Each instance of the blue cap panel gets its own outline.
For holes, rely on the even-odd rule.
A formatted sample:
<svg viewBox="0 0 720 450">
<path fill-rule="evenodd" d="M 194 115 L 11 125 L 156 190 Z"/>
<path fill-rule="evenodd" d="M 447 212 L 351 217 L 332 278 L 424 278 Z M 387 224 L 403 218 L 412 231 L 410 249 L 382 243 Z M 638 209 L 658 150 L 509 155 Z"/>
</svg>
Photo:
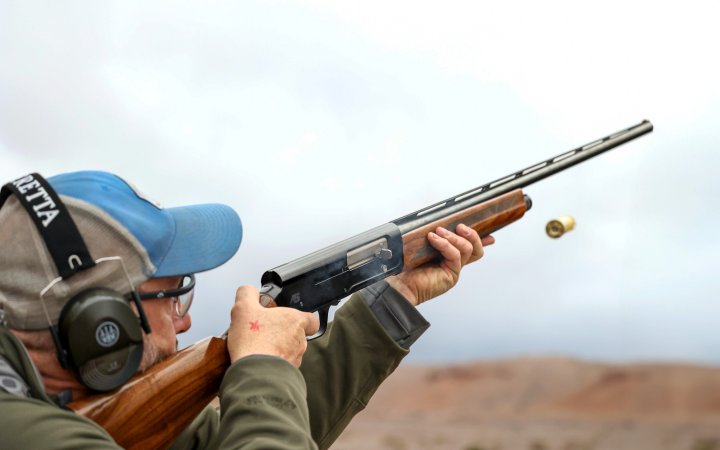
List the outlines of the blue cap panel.
<svg viewBox="0 0 720 450">
<path fill-rule="evenodd" d="M 154 276 L 166 276 L 187 274 L 211 269 L 224 263 L 238 250 L 242 235 L 242 226 L 237 213 L 227 205 L 211 204 L 162 209 L 142 197 L 122 179 L 110 173 L 98 171 L 83 171 L 58 175 L 47 179 L 58 194 L 73 197 L 92 204 L 103 210 L 134 235 L 145 249 L 157 270 Z"/>
</svg>

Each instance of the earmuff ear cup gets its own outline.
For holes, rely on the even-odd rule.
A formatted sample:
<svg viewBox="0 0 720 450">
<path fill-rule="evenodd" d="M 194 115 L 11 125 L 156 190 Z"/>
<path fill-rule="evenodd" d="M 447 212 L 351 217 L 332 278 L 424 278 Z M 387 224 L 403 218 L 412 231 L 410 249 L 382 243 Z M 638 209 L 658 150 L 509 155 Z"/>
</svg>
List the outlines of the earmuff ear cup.
<svg viewBox="0 0 720 450">
<path fill-rule="evenodd" d="M 124 383 L 137 372 L 142 359 L 143 347 L 143 338 L 138 318 L 131 308 L 126 298 L 115 291 L 103 288 L 94 288 L 80 293 L 71 299 L 62 310 L 59 321 L 59 335 L 63 348 L 67 351 L 68 361 L 86 386 L 97 391 L 105 391 L 114 389 Z"/>
</svg>

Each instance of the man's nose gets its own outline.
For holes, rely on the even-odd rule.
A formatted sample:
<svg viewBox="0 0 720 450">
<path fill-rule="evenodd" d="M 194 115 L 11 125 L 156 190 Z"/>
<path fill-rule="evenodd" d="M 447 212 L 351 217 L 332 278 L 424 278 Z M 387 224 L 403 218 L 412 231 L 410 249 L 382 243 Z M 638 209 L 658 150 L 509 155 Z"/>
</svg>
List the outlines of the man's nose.
<svg viewBox="0 0 720 450">
<path fill-rule="evenodd" d="M 174 321 L 174 325 L 176 334 L 180 334 L 185 332 L 190 329 L 192 322 L 190 314 L 189 313 L 182 317 L 175 317 Z"/>
</svg>

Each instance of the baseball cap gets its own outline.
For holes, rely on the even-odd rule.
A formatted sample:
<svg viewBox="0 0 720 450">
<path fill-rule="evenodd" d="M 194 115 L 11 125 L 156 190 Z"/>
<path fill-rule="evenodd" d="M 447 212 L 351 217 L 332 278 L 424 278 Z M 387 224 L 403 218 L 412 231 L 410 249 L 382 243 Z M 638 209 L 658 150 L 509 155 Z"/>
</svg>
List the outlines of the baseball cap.
<svg viewBox="0 0 720 450">
<path fill-rule="evenodd" d="M 49 177 L 47 181 L 62 201 L 76 225 L 93 259 L 119 256 L 135 287 L 153 277 L 177 276 L 210 270 L 223 264 L 236 253 L 242 239 L 242 224 L 234 209 L 222 204 L 203 204 L 169 208 L 163 208 L 121 177 L 104 171 L 80 171 Z M 0 311 L 9 327 L 21 329 L 42 329 L 48 326 L 38 294 L 60 275 L 40 233 L 26 210 L 14 196 L 10 196 L 0 210 Z M 128 280 L 120 263 L 109 261 L 79 272 L 55 284 L 43 298 L 52 320 L 56 322 L 64 304 L 77 293 L 89 288 L 104 287 L 126 293 L 130 291 Z"/>
</svg>

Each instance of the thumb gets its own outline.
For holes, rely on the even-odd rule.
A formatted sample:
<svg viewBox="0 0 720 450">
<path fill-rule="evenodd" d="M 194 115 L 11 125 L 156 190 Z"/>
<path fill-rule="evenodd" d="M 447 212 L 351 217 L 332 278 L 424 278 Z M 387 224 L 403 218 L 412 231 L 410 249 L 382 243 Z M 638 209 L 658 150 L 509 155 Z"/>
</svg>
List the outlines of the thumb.
<svg viewBox="0 0 720 450">
<path fill-rule="evenodd" d="M 246 286 L 241 286 L 236 290 L 235 301 L 235 306 L 237 307 L 232 309 L 234 310 L 238 307 L 243 310 L 250 310 L 257 306 L 258 307 L 262 307 L 259 303 L 259 293 L 257 289 L 253 286 L 245 285 Z"/>
</svg>

